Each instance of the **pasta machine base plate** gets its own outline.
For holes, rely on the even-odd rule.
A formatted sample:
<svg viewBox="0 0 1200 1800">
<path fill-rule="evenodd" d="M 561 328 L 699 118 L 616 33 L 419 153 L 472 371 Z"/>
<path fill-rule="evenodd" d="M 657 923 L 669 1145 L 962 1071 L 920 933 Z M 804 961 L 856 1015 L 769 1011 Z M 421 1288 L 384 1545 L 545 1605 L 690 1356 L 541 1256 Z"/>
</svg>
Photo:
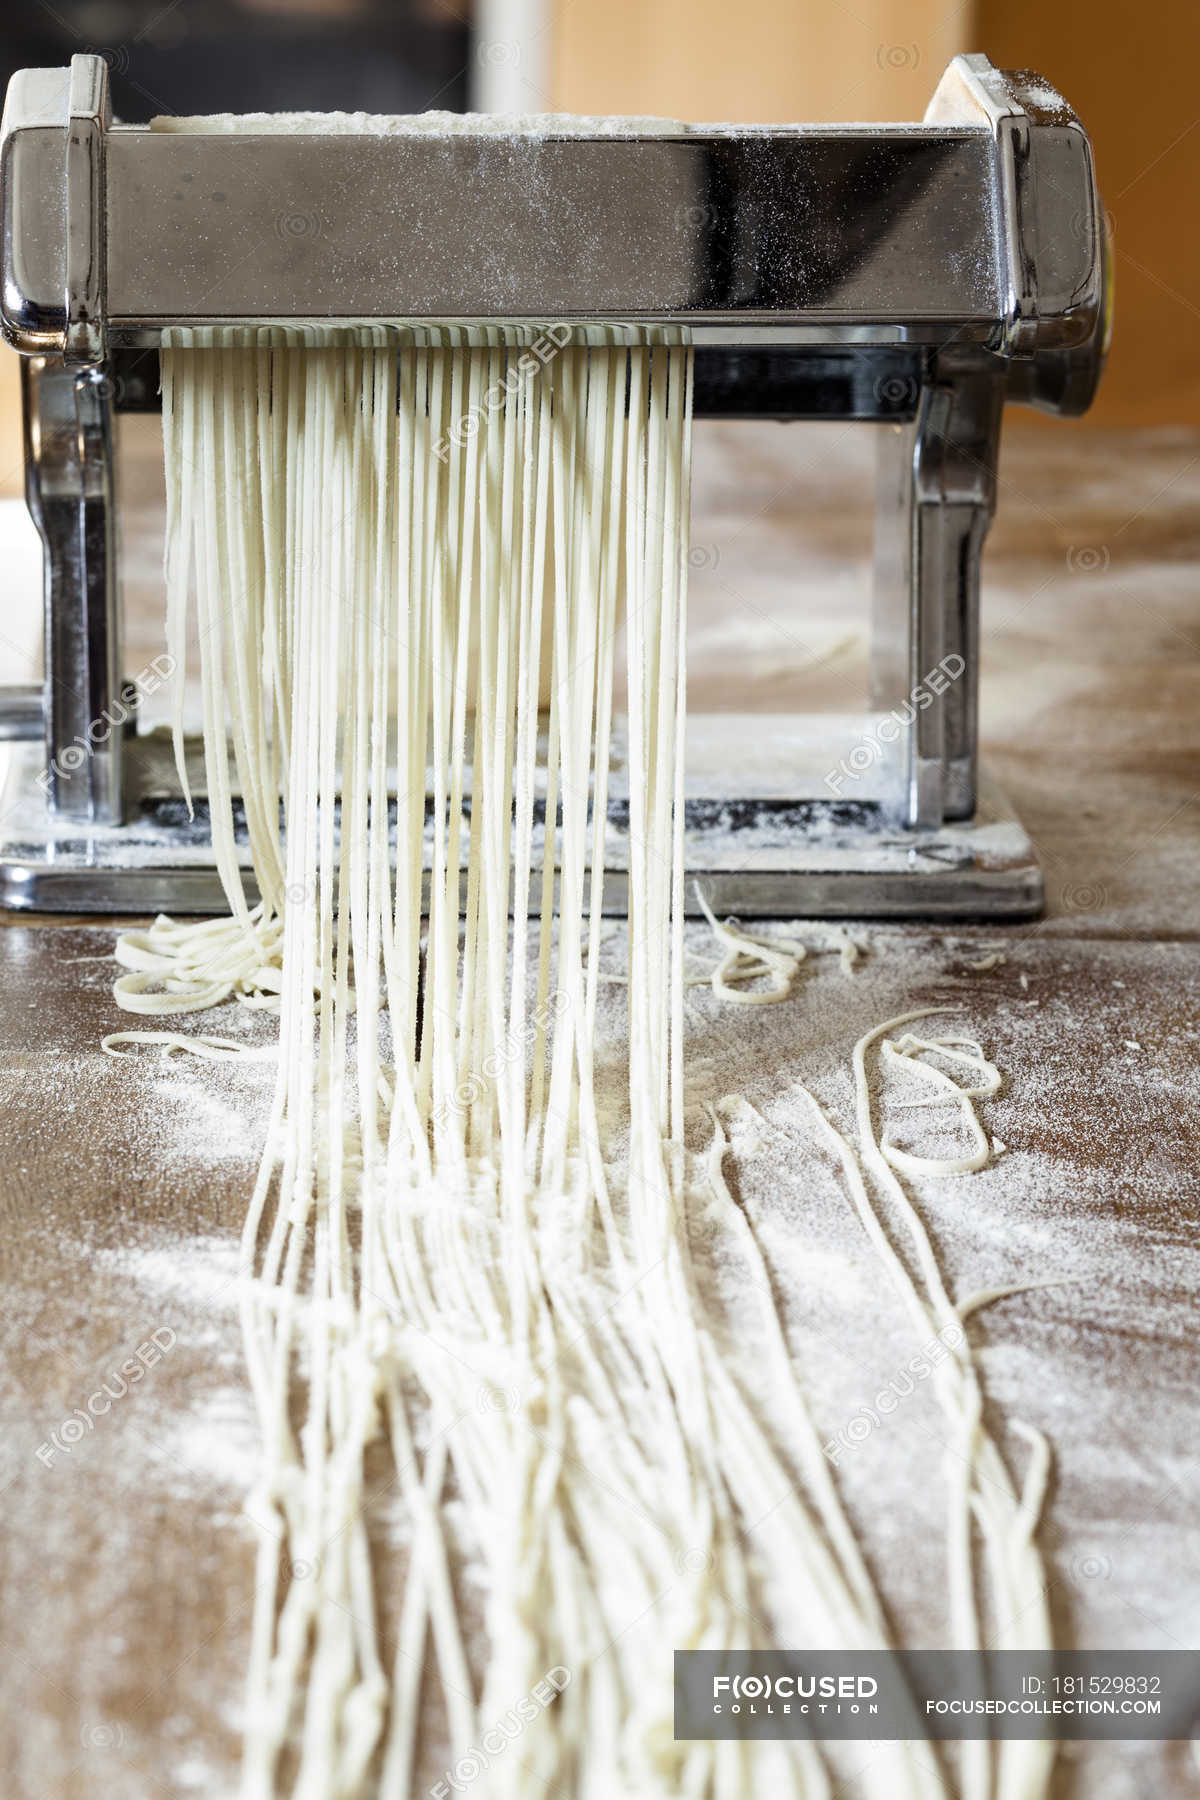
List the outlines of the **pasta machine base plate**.
<svg viewBox="0 0 1200 1800">
<path fill-rule="evenodd" d="M 685 842 L 688 913 L 698 915 L 697 886 L 716 913 L 755 917 L 1030 919 L 1043 909 L 1043 879 L 1033 845 L 998 789 L 983 775 L 975 818 L 918 831 L 899 824 L 891 770 L 881 763 L 866 776 L 829 787 L 830 745 L 862 742 L 871 719 L 720 714 L 689 717 Z M 56 817 L 47 810 L 43 786 L 44 752 L 36 743 L 16 744 L 0 815 L 0 906 L 13 910 L 118 915 L 223 913 L 226 909 L 211 852 L 200 745 L 189 740 L 196 814 L 190 819 L 180 794 L 168 736 L 161 730 L 127 738 L 124 748 L 127 811 L 121 825 L 107 826 Z M 628 813 L 620 733 L 614 735 L 604 911 L 622 917 L 627 909 Z M 535 830 L 535 850 L 543 837 L 543 814 Z"/>
</svg>

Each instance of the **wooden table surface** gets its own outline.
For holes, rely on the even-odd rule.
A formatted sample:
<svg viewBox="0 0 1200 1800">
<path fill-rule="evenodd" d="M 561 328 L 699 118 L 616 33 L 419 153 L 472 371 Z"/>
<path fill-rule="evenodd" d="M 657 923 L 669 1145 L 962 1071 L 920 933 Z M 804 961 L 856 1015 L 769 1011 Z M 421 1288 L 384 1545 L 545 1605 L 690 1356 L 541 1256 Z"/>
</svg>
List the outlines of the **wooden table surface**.
<svg viewBox="0 0 1200 1800">
<path fill-rule="evenodd" d="M 802 1077 L 844 1118 L 853 1036 L 893 1013 L 938 1000 L 964 1006 L 1008 1077 L 987 1123 L 1008 1148 L 992 1170 L 918 1195 L 956 1290 L 1052 1275 L 1064 1284 L 990 1308 L 977 1328 L 996 1417 L 1024 1416 L 1048 1431 L 1057 1463 L 1042 1532 L 1060 1641 L 1113 1648 L 1196 1646 L 1200 1597 L 1200 1356 L 1194 1322 L 1200 1279 L 1200 917 L 1195 903 L 1200 819 L 1200 438 L 1173 432 L 1111 438 L 1055 428 L 1010 433 L 986 574 L 985 749 L 1040 847 L 1051 897 L 1045 920 L 1012 929 L 868 928 L 864 970 L 850 982 L 824 957 L 788 1004 L 730 1015 L 701 990 L 688 1004 L 691 1097 L 741 1090 L 784 1138 L 795 1130 L 785 1091 Z M 231 1791 L 252 1588 L 253 1526 L 244 1512 L 256 1448 L 234 1302 L 235 1243 L 270 1104 L 270 1065 L 233 1070 L 103 1058 L 98 1040 L 122 1021 L 111 999 L 110 928 L 10 919 L 0 937 L 0 1248 L 6 1354 L 0 1375 L 5 1792 L 26 1800 L 219 1795 Z M 691 703 L 768 710 L 852 705 L 862 680 L 870 471 L 862 432 L 720 426 L 704 434 L 697 460 Z M 920 1427 L 877 1441 L 839 1473 L 900 1636 L 933 1645 L 944 1632 L 938 1481 L 914 1479 L 926 1456 Z M 851 1281 L 789 1317 L 801 1372 L 830 1431 L 900 1352 L 899 1323 L 861 1330 L 871 1294 Z M 739 1173 L 745 1202 L 772 1209 L 769 1240 L 780 1258 L 798 1237 L 868 1279 L 830 1168 L 767 1142 Z M 1055 1791 L 1089 1800 L 1200 1792 L 1180 1747 L 1108 1746 L 1060 1758 Z M 138 564 L 131 652 L 157 650 L 151 563 Z M 139 1374 L 100 1417 L 86 1403 L 130 1361 Z M 984 974 L 968 965 L 994 948 L 1008 959 Z"/>
</svg>

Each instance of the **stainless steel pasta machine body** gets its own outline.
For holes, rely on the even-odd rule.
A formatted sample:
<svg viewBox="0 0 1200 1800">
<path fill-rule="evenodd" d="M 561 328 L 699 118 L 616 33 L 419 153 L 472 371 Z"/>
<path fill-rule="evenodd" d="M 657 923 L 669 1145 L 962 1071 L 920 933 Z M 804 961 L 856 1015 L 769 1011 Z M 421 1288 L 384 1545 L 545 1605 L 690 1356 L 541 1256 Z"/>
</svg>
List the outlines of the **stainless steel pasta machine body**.
<svg viewBox="0 0 1200 1800">
<path fill-rule="evenodd" d="M 106 911 L 219 908 L 222 899 L 203 844 L 168 791 L 160 745 L 116 726 L 123 710 L 116 540 L 114 415 L 157 405 L 157 347 L 167 327 L 212 324 L 471 326 L 676 327 L 694 344 L 697 416 L 872 420 L 880 429 L 871 705 L 890 727 L 886 783 L 864 798 L 806 785 L 789 766 L 808 740 L 796 721 L 761 721 L 777 740 L 777 772 L 765 791 L 736 792 L 714 774 L 732 743 L 728 727 L 691 722 L 687 857 L 717 906 L 754 914 L 1031 916 L 1042 903 L 1041 876 L 1029 841 L 977 777 L 980 554 L 994 506 L 1000 421 L 1007 399 L 1070 415 L 1088 406 L 1102 367 L 1108 325 L 1104 230 L 1089 141 L 1076 116 L 1040 78 L 963 55 L 948 67 L 922 124 L 691 128 L 654 134 L 165 132 L 111 123 L 104 61 L 77 55 L 68 69 L 21 71 L 10 82 L 0 138 L 1 328 L 24 359 L 26 496 L 45 549 L 45 665 L 42 685 L 0 693 L 0 736 L 24 740 L 0 821 L 0 905 Z"/>
</svg>

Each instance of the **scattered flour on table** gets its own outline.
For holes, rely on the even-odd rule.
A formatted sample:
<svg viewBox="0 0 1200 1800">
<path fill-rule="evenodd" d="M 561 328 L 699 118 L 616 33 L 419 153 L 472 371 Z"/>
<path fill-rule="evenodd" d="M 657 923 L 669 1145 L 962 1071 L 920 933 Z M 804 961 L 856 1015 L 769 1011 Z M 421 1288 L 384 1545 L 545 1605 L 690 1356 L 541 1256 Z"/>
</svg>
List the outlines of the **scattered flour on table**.
<svg viewBox="0 0 1200 1800">
<path fill-rule="evenodd" d="M 794 1083 L 805 1081 L 841 1128 L 853 1125 L 849 1054 L 856 1037 L 883 1018 L 916 1005 L 956 1005 L 942 1024 L 975 1036 L 1006 1077 L 1001 1095 L 981 1109 L 984 1125 L 1008 1150 L 979 1174 L 916 1182 L 912 1188 L 956 1298 L 1018 1281 L 1061 1281 L 986 1308 L 970 1325 L 994 1405 L 1045 1429 L 1055 1450 L 1055 1481 L 1043 1528 L 1060 1641 L 1145 1648 L 1194 1638 L 1187 1619 L 1200 1562 L 1194 1441 L 1196 1358 L 1191 1297 L 1200 1285 L 1200 1254 L 1176 1228 L 1181 1208 L 1200 1209 L 1196 1171 L 1179 1148 L 1179 1119 L 1200 1100 L 1200 971 L 1184 945 L 1161 957 L 1150 993 L 1130 975 L 1140 946 L 1009 937 L 985 983 L 968 966 L 994 950 L 999 934 L 856 927 L 867 954 L 849 977 L 834 956 L 809 955 L 786 1002 L 768 1008 L 733 1009 L 699 985 L 687 991 L 688 1140 L 702 1147 L 715 1105 L 731 1141 L 726 1174 L 762 1245 L 803 1386 L 830 1442 L 883 1391 L 917 1350 Z M 94 1247 L 89 1255 L 156 1319 L 160 1307 L 196 1362 L 187 1409 L 142 1387 L 148 1476 L 174 1501 L 194 1504 L 241 1532 L 259 1449 L 242 1369 L 237 1307 L 239 1209 L 226 1203 L 219 1229 L 131 1204 L 127 1242 Z M 122 1064 L 96 1054 L 63 1059 L 76 1113 L 106 1115 L 105 1135 L 130 1142 L 161 1195 L 207 1193 L 206 1170 L 226 1196 L 247 1190 L 269 1115 L 275 1073 L 270 1064 L 194 1064 L 150 1050 Z M 906 1643 L 944 1641 L 944 1575 L 940 1551 L 947 1447 L 928 1382 L 838 1460 L 836 1475 Z M 699 1279 L 721 1299 L 731 1368 L 754 1390 L 760 1332 L 738 1260 L 700 1207 L 691 1221 Z M 597 1046 L 600 1098 L 615 1119 L 621 1103 L 628 987 L 603 983 Z M 1084 1747 L 1079 1790 L 1091 1799 L 1123 1792 L 1115 1759 L 1103 1771 Z M 688 926 L 689 964 L 699 971 L 715 961 L 707 928 Z M 753 931 L 821 943 L 823 928 L 792 922 Z M 232 1009 L 217 1031 L 265 1030 Z M 379 1509 L 389 1535 L 401 1521 Z"/>
</svg>

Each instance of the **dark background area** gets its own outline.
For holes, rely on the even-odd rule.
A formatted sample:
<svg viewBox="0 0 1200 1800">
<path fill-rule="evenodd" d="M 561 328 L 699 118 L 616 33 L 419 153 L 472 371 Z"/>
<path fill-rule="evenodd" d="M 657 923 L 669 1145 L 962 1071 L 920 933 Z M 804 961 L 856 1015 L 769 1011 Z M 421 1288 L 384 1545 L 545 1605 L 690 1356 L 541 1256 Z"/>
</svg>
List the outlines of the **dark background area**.
<svg viewBox="0 0 1200 1800">
<path fill-rule="evenodd" d="M 109 64 L 114 115 L 126 123 L 144 123 L 155 114 L 266 110 L 362 110 L 398 113 L 438 108 L 461 111 L 467 104 L 469 7 L 435 0 L 153 0 L 150 4 L 103 0 L 32 0 L 32 4 L 8 5 L 0 25 L 0 83 L 21 67 L 62 66 L 75 53 L 100 54 Z"/>
</svg>

